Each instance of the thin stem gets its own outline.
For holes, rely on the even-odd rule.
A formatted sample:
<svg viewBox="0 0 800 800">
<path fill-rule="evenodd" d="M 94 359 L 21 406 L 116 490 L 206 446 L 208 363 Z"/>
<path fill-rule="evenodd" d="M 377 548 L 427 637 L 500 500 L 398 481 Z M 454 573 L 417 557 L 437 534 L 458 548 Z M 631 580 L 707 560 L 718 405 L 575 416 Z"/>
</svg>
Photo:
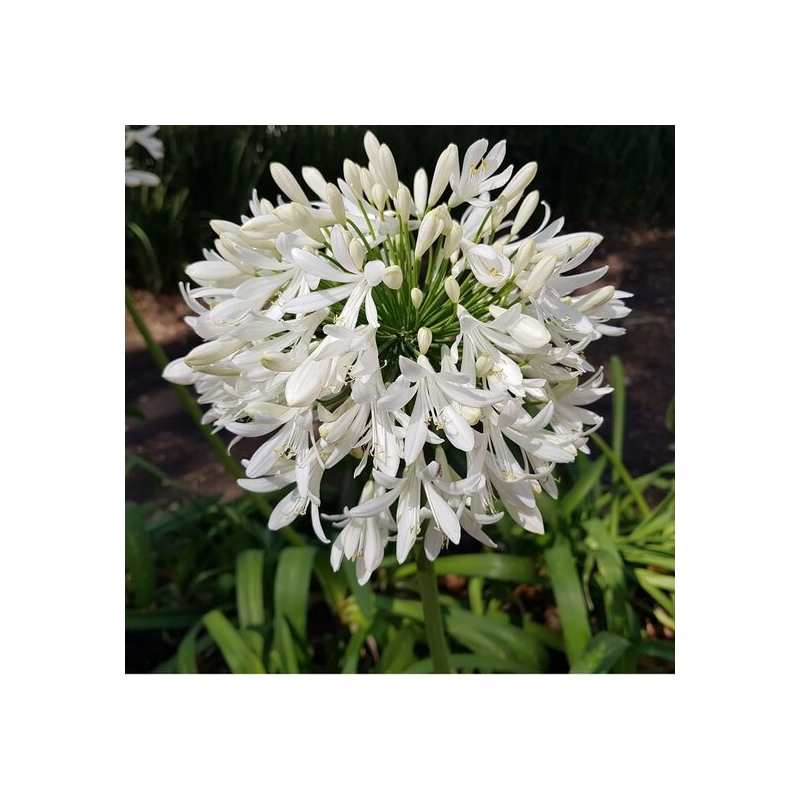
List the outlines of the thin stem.
<svg viewBox="0 0 800 800">
<path fill-rule="evenodd" d="M 199 431 L 212 448 L 229 473 L 236 479 L 244 477 L 244 472 L 236 460 L 231 456 L 222 440 L 213 434 L 202 421 L 202 414 L 193 397 L 183 385 L 170 384 L 175 392 L 181 405 L 195 423 Z M 126 285 L 125 292 L 126 309 L 143 339 L 152 358 L 161 371 L 167 366 L 169 360 L 164 350 L 153 337 L 144 319 L 139 312 L 130 291 Z M 291 528 L 287 527 L 280 530 L 281 535 L 290 543 L 296 545 L 306 544 L 303 537 Z M 268 518 L 272 512 L 272 507 L 261 495 L 253 493 L 252 498 L 257 508 Z"/>
<path fill-rule="evenodd" d="M 450 673 L 449 656 L 439 601 L 435 570 L 432 562 L 428 560 L 421 544 L 416 547 L 416 558 L 418 570 L 418 582 L 423 608 L 425 629 L 435 673 Z"/>
</svg>

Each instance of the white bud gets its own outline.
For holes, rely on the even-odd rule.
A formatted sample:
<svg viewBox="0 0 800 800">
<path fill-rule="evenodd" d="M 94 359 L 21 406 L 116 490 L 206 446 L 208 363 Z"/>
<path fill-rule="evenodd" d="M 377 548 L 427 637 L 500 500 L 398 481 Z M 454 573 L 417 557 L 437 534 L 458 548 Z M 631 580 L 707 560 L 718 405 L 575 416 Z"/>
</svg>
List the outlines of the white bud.
<svg viewBox="0 0 800 800">
<path fill-rule="evenodd" d="M 385 205 L 387 197 L 387 188 L 382 184 L 377 182 L 372 186 L 371 198 L 376 208 L 379 212 L 382 211 Z"/>
<path fill-rule="evenodd" d="M 346 224 L 346 213 L 342 195 L 334 184 L 328 183 L 326 187 L 326 195 L 327 201 L 331 208 L 331 212 L 338 223 L 344 227 Z"/>
<path fill-rule="evenodd" d="M 432 205 L 436 203 L 448 184 L 456 166 L 458 154 L 458 150 L 455 144 L 450 144 L 440 155 L 435 168 L 431 184 L 428 205 Z"/>
<path fill-rule="evenodd" d="M 538 292 L 552 275 L 556 269 L 558 264 L 557 258 L 553 255 L 549 255 L 538 263 L 532 270 L 521 291 L 521 296 L 523 299 Z"/>
<path fill-rule="evenodd" d="M 395 204 L 398 215 L 404 223 L 408 223 L 411 211 L 412 202 L 411 195 L 406 185 L 400 184 L 396 196 L 396 202 Z"/>
<path fill-rule="evenodd" d="M 292 203 L 276 206 L 274 213 L 278 220 L 285 225 L 290 227 L 291 230 L 296 230 L 300 227 L 298 214 L 296 213 L 297 205 Z"/>
<path fill-rule="evenodd" d="M 304 166 L 301 170 L 302 177 L 306 183 L 319 197 L 323 202 L 326 198 L 326 182 L 323 176 L 319 170 L 313 167 Z"/>
<path fill-rule="evenodd" d="M 289 170 L 282 164 L 278 162 L 272 162 L 270 165 L 270 172 L 279 189 L 291 200 L 304 206 L 308 206 L 309 202 L 307 197 L 299 184 Z"/>
<path fill-rule="evenodd" d="M 391 289 L 398 290 L 402 284 L 403 280 L 403 274 L 401 268 L 396 265 L 390 265 L 385 271 L 382 279 L 384 284 L 386 285 Z"/>
<path fill-rule="evenodd" d="M 535 191 L 525 197 L 515 217 L 511 230 L 511 237 L 515 236 L 524 226 L 527 223 L 537 207 L 539 200 L 539 192 Z"/>
<path fill-rule="evenodd" d="M 496 229 L 497 227 L 504 218 L 506 214 L 508 203 L 506 198 L 502 193 L 495 202 L 492 208 L 491 222 L 492 228 Z"/>
<path fill-rule="evenodd" d="M 211 364 L 228 357 L 242 348 L 244 343 L 240 340 L 231 339 L 227 340 L 216 340 L 201 344 L 191 350 L 183 360 L 187 365 L 195 367 Z"/>
<path fill-rule="evenodd" d="M 422 216 L 426 210 L 428 199 L 428 180 L 427 175 L 424 169 L 420 168 L 416 172 L 414 177 L 413 190 L 414 203 L 416 207 L 417 216 Z"/>
<path fill-rule="evenodd" d="M 319 224 L 314 219 L 309 209 L 304 206 L 295 204 L 294 207 L 294 213 L 300 230 L 308 236 L 321 244 L 325 244 L 325 238 L 321 233 Z"/>
<path fill-rule="evenodd" d="M 613 298 L 615 291 L 614 286 L 604 286 L 588 294 L 573 299 L 573 307 L 582 313 L 587 314 L 603 306 Z"/>
<path fill-rule="evenodd" d="M 460 286 L 457 280 L 451 275 L 445 279 L 444 285 L 445 291 L 449 299 L 454 303 L 458 303 L 460 298 Z"/>
<path fill-rule="evenodd" d="M 421 306 L 424 296 L 423 292 L 419 288 L 416 287 L 412 288 L 410 294 L 412 304 L 416 310 Z"/>
<path fill-rule="evenodd" d="M 385 144 L 380 146 L 379 161 L 380 168 L 389 193 L 391 196 L 395 197 L 398 190 L 398 178 L 395 160 L 389 147 Z"/>
<path fill-rule="evenodd" d="M 443 253 L 445 258 L 450 258 L 458 249 L 461 243 L 463 236 L 463 230 L 459 223 L 453 223 L 451 230 L 447 235 L 443 247 Z"/>
<path fill-rule="evenodd" d="M 371 198 L 373 185 L 376 183 L 373 175 L 367 168 L 361 167 L 360 170 L 360 179 L 363 191 L 366 197 Z"/>
<path fill-rule="evenodd" d="M 525 270 L 530 263 L 533 256 L 536 252 L 536 243 L 532 240 L 528 240 L 519 247 L 515 254 L 513 264 L 514 269 L 513 273 L 515 276 Z"/>
<path fill-rule="evenodd" d="M 363 187 L 361 186 L 360 173 L 360 168 L 351 159 L 345 159 L 343 163 L 343 172 L 346 183 L 353 189 L 354 193 L 358 196 L 362 195 Z"/>
<path fill-rule="evenodd" d="M 507 198 L 511 199 L 516 197 L 522 193 L 532 181 L 536 174 L 538 167 L 537 162 L 530 162 L 520 168 L 514 177 L 513 177 L 502 192 Z"/>
<path fill-rule="evenodd" d="M 365 250 L 362 244 L 358 238 L 353 237 L 351 240 L 348 248 L 356 269 L 361 269 L 363 265 L 365 254 Z"/>
<path fill-rule="evenodd" d="M 427 353 L 432 342 L 432 331 L 427 327 L 421 327 L 418 331 L 417 337 L 419 348 L 420 355 L 425 355 Z"/>
<path fill-rule="evenodd" d="M 430 213 L 425 216 L 417 233 L 417 240 L 414 253 L 415 259 L 420 259 L 442 233 L 444 225 L 436 213 Z"/>
<path fill-rule="evenodd" d="M 443 204 L 436 208 L 434 212 L 443 223 L 443 232 L 446 234 L 450 233 L 454 223 L 446 205 Z"/>
<path fill-rule="evenodd" d="M 477 377 L 482 378 L 486 376 L 489 373 L 493 366 L 492 358 L 487 354 L 483 352 L 476 361 L 476 373 Z"/>
<path fill-rule="evenodd" d="M 379 159 L 380 145 L 379 141 L 377 138 L 369 129 L 365 134 L 363 142 L 365 151 L 369 159 L 377 164 Z"/>
</svg>

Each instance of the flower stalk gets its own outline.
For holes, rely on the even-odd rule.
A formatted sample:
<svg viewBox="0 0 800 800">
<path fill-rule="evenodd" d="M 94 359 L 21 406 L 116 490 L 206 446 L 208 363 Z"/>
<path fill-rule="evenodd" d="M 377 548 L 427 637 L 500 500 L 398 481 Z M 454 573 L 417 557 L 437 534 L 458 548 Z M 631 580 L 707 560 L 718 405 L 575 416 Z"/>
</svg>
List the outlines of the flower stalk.
<svg viewBox="0 0 800 800">
<path fill-rule="evenodd" d="M 450 674 L 449 656 L 440 605 L 434 564 L 427 558 L 422 547 L 418 546 L 416 550 L 417 574 L 424 615 L 424 622 L 431 658 L 433 663 L 434 673 Z"/>
</svg>

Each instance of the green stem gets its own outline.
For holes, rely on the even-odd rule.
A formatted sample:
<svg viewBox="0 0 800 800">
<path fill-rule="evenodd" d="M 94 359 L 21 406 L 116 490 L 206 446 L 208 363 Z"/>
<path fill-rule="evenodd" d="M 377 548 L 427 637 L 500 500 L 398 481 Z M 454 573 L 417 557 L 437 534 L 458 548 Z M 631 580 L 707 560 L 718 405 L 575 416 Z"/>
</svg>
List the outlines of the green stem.
<svg viewBox="0 0 800 800">
<path fill-rule="evenodd" d="M 435 673 L 450 673 L 449 657 L 439 601 L 435 570 L 432 562 L 428 560 L 421 544 L 416 547 L 416 558 L 418 570 L 418 582 L 423 608 L 425 629 Z"/>
<path fill-rule="evenodd" d="M 195 423 L 199 431 L 217 455 L 229 473 L 236 479 L 244 477 L 244 472 L 238 462 L 231 456 L 222 440 L 213 434 L 202 421 L 202 413 L 194 399 L 184 385 L 170 384 L 175 392 L 181 405 Z M 159 369 L 163 371 L 169 360 L 164 350 L 153 337 L 144 319 L 139 312 L 130 291 L 126 285 L 125 292 L 125 302 L 127 311 L 144 341 L 151 356 Z M 291 528 L 287 527 L 279 531 L 289 543 L 296 545 L 305 545 L 303 537 Z M 272 512 L 272 507 L 261 495 L 253 493 L 252 498 L 257 508 L 268 518 Z"/>
<path fill-rule="evenodd" d="M 650 514 L 650 509 L 643 495 L 635 483 L 630 473 L 617 456 L 613 449 L 608 446 L 603 439 L 593 432 L 590 437 L 608 459 L 612 467 L 618 474 L 639 507 L 643 515 L 647 518 Z"/>
</svg>

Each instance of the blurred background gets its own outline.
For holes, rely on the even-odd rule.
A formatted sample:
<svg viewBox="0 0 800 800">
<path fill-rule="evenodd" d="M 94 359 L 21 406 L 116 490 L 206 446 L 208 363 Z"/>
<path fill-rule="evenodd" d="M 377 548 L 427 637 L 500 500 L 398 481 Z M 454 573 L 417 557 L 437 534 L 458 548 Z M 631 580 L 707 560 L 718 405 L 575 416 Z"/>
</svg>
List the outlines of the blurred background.
<svg viewBox="0 0 800 800">
<path fill-rule="evenodd" d="M 202 620 L 212 610 L 243 625 L 238 580 L 245 580 L 248 566 L 264 571 L 262 612 L 249 621 L 249 634 L 259 637 L 266 671 L 402 671 L 422 662 L 424 639 L 412 614 L 380 607 L 385 598 L 363 596 L 345 575 L 328 576 L 321 551 L 286 557 L 285 576 L 294 564 L 306 597 L 281 598 L 281 560 L 286 544 L 264 530 L 264 518 L 250 497 L 243 497 L 234 479 L 164 380 L 153 358 L 153 345 L 171 359 L 184 354 L 198 342 L 181 318 L 187 313 L 176 287 L 186 265 L 202 258 L 202 247 L 213 247 L 212 219 L 240 220 L 254 189 L 274 202 L 277 192 L 267 165 L 278 160 L 299 176 L 301 166 L 315 165 L 329 181 L 340 177 L 345 156 L 365 164 L 362 141 L 366 126 L 162 126 L 157 135 L 164 145 L 164 157 L 156 162 L 142 149 L 132 153 L 136 167 L 159 175 L 160 186 L 126 188 L 126 282 L 132 303 L 152 338 L 149 349 L 129 312 L 126 316 L 126 670 L 132 672 L 250 671 L 219 643 L 225 634 Z M 461 152 L 476 139 L 507 140 L 507 163 L 539 162 L 534 184 L 557 217 L 566 216 L 565 233 L 591 229 L 606 237 L 585 268 L 610 265 L 605 281 L 634 294 L 624 338 L 599 340 L 587 352 L 595 367 L 613 365 L 616 393 L 592 408 L 608 418 L 600 432 L 614 446 L 643 501 L 628 493 L 623 474 L 606 462 L 592 473 L 589 458 L 565 470 L 564 489 L 577 484 L 581 490 L 569 520 L 551 508 L 553 533 L 532 542 L 519 530 L 496 531 L 506 558 L 520 558 L 505 575 L 443 573 L 441 588 L 473 613 L 529 634 L 527 660 L 506 671 L 566 671 L 575 666 L 567 642 L 576 635 L 616 632 L 630 645 L 613 669 L 671 672 L 675 652 L 661 647 L 674 641 L 674 576 L 667 580 L 674 545 L 674 126 L 370 126 L 374 133 L 393 150 L 401 180 L 410 186 L 419 165 L 431 173 L 442 148 L 454 141 Z M 588 523 L 600 519 L 619 538 L 637 531 L 666 500 L 673 504 L 661 541 L 651 545 L 651 557 L 631 561 L 619 541 L 620 593 L 609 608 Z M 548 560 L 558 535 L 568 538 L 580 579 L 584 612 L 575 627 L 566 626 Z M 374 587 L 403 600 L 404 582 L 414 578 L 388 565 Z M 290 601 L 303 607 L 290 613 L 289 643 L 275 627 L 276 607 Z M 338 504 L 353 491 L 346 474 L 331 492 Z M 482 650 L 461 633 L 465 658 Z"/>
</svg>

